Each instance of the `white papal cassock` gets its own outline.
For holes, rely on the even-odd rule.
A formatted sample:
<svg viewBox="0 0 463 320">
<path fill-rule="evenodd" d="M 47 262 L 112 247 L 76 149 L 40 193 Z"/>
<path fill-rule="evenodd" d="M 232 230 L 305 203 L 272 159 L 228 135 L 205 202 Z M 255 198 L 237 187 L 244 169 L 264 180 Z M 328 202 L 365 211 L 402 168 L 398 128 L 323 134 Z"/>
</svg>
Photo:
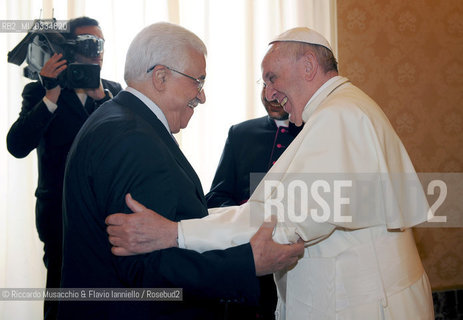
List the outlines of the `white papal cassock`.
<svg viewBox="0 0 463 320">
<path fill-rule="evenodd" d="M 301 237 L 307 244 L 304 255 L 294 268 L 275 274 L 279 299 L 276 313 L 277 319 L 295 320 L 300 319 L 434 319 L 430 286 L 419 257 L 411 232 L 409 228 L 426 220 L 428 207 L 423 190 L 412 185 L 418 181 L 415 171 L 404 147 L 385 115 L 376 103 L 347 79 L 338 76 L 331 79 L 320 88 L 306 105 L 303 114 L 304 128 L 263 179 L 247 203 L 242 206 L 212 209 L 209 216 L 203 219 L 185 220 L 179 224 L 179 235 L 185 248 L 201 251 L 226 248 L 248 242 L 263 221 L 265 201 L 275 195 L 265 190 L 265 179 L 277 180 L 286 185 L 294 176 L 318 173 L 326 173 L 369 175 L 369 179 L 376 181 L 374 189 L 375 207 L 365 215 L 365 210 L 346 210 L 343 214 L 353 217 L 351 222 L 337 221 L 332 213 L 325 222 L 315 221 L 310 214 L 304 219 L 285 219 L 276 226 L 273 239 L 281 243 L 290 243 Z M 291 201 L 302 208 L 301 201 L 307 201 L 304 207 L 314 208 L 314 200 L 296 192 L 284 202 L 286 207 Z M 377 174 L 377 180 L 371 178 Z"/>
</svg>

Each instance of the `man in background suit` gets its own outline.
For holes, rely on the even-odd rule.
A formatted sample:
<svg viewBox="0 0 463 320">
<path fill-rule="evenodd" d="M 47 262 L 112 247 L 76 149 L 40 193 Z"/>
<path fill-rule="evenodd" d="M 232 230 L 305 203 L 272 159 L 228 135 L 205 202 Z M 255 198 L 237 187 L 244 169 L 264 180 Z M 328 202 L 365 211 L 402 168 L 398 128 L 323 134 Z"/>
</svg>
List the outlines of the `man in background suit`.
<svg viewBox="0 0 463 320">
<path fill-rule="evenodd" d="M 268 114 L 267 116 L 245 121 L 231 127 L 225 145 L 210 191 L 206 196 L 208 208 L 240 205 L 246 202 L 260 181 L 258 175 L 254 176 L 251 183 L 251 173 L 266 173 L 278 159 L 302 128 L 289 122 L 288 115 L 276 100 L 268 101 L 265 97 L 265 86 L 261 93 L 261 100 Z M 229 305 L 229 314 L 231 318 L 250 319 L 273 319 L 277 301 L 277 295 L 273 275 L 259 277 L 261 294 L 258 308 L 233 305 Z"/>
<path fill-rule="evenodd" d="M 158 288 L 183 287 L 183 302 L 85 302 L 60 302 L 60 319 L 105 318 L 103 319 L 220 319 L 219 300 L 256 303 L 259 290 L 256 275 L 266 274 L 295 262 L 303 249 L 301 245 L 281 246 L 271 240 L 271 228 L 264 228 L 248 243 L 226 250 L 216 250 L 203 253 L 173 248 L 130 257 L 120 257 L 112 254 L 106 231 L 105 219 L 111 212 L 130 212 L 137 209 L 130 205 L 131 197 L 127 196 L 128 206 L 124 203 L 124 196 L 129 193 L 154 208 L 163 215 L 174 221 L 207 216 L 207 207 L 199 178 L 179 148 L 172 134 L 186 127 L 197 105 L 206 99 L 203 87 L 206 75 L 206 47 L 198 37 L 182 27 L 167 23 L 157 23 L 143 29 L 132 42 L 127 53 L 124 77 L 129 87 L 94 113 L 80 131 L 70 151 L 66 169 L 64 192 L 64 235 L 62 287 L 85 288 L 130 288 L 139 287 Z M 263 258 L 263 251 L 270 253 Z M 168 227 L 163 232 L 173 231 Z"/>
<path fill-rule="evenodd" d="M 82 125 L 93 111 L 121 90 L 121 86 L 117 83 L 102 79 L 98 89 L 77 89 L 61 88 L 57 80 L 58 75 L 67 68 L 67 61 L 62 59 L 62 54 L 56 54 L 45 63 L 40 73 L 43 82 L 34 82 L 26 85 L 22 94 L 23 100 L 20 115 L 9 131 L 7 138 L 7 146 L 10 153 L 17 158 L 26 157 L 33 149 L 37 149 L 38 167 L 38 186 L 35 194 L 37 198 L 36 205 L 36 225 L 39 237 L 44 244 L 44 263 L 47 269 L 46 288 L 58 288 L 60 284 L 62 249 L 62 192 L 66 157 L 73 141 Z M 75 39 L 79 35 L 91 35 L 103 41 L 103 34 L 96 20 L 86 17 L 81 17 L 69 21 L 71 39 Z M 97 64 L 101 67 L 103 62 L 103 50 L 96 52 L 92 52 L 91 58 L 77 52 L 75 58 L 77 62 Z M 45 319 L 55 319 L 57 311 L 57 302 L 46 301 L 44 307 Z"/>
</svg>

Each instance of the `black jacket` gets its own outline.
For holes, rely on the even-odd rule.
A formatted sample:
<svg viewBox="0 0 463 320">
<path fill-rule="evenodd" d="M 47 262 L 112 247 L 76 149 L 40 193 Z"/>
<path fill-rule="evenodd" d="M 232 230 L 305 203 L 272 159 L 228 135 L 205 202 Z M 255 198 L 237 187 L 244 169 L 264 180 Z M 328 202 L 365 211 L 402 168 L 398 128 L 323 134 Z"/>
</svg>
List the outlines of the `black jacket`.
<svg viewBox="0 0 463 320">
<path fill-rule="evenodd" d="M 219 300 L 240 300 L 255 304 L 258 294 L 258 283 L 256 279 L 251 246 L 247 244 L 221 251 L 217 250 L 201 254 L 193 251 L 174 248 L 128 257 L 117 257 L 112 254 L 104 220 L 109 214 L 117 212 L 131 212 L 125 205 L 124 196 L 128 193 L 146 206 L 174 221 L 193 218 L 200 218 L 207 215 L 207 208 L 199 178 L 167 130 L 148 107 L 131 93 L 123 91 L 111 101 L 101 107 L 89 118 L 76 138 L 69 155 L 65 176 L 64 199 L 64 230 L 62 287 L 92 288 L 128 288 L 139 287 L 156 288 L 173 287 L 183 288 L 184 302 L 151 302 L 64 303 L 60 305 L 60 319 L 218 319 L 218 314 L 214 312 Z"/>
<path fill-rule="evenodd" d="M 99 107 L 106 99 L 98 102 L 87 96 L 85 109 L 73 89 L 62 89 L 61 93 L 57 102 L 58 107 L 54 113 L 50 113 L 42 99 L 45 95 L 45 90 L 39 82 L 33 82 L 26 85 L 22 94 L 23 99 L 21 111 L 17 120 L 11 127 L 7 136 L 7 146 L 10 153 L 17 158 L 22 158 L 28 155 L 33 149 L 37 149 L 38 169 L 38 185 L 35 193 L 38 202 L 47 202 L 47 205 L 39 205 L 38 208 L 48 207 L 61 208 L 62 192 L 65 163 L 68 152 L 77 133 L 92 111 Z M 46 230 L 51 230 L 49 224 L 55 224 L 61 228 L 61 210 L 57 212 L 37 212 L 37 228 L 42 241 L 54 237 L 47 234 Z M 120 91 L 121 87 L 118 83 L 102 79 L 103 88 L 110 90 L 114 96 Z M 55 241 L 61 241 L 60 237 Z"/>
</svg>

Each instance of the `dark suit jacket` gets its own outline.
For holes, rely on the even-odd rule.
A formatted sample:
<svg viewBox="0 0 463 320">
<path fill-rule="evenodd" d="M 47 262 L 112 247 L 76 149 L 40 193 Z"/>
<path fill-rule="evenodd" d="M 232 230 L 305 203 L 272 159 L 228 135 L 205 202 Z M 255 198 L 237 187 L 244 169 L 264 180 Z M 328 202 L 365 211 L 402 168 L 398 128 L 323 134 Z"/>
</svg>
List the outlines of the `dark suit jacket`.
<svg viewBox="0 0 463 320">
<path fill-rule="evenodd" d="M 221 251 L 212 251 L 201 254 L 188 250 L 172 248 L 130 257 L 119 257 L 112 255 L 104 220 L 110 214 L 116 212 L 132 212 L 125 206 L 124 195 L 129 193 L 143 204 L 175 222 L 182 219 L 199 218 L 207 215 L 207 207 L 200 182 L 195 172 L 167 130 L 146 105 L 130 93 L 123 91 L 111 101 L 102 106 L 89 118 L 76 138 L 69 155 L 65 176 L 64 199 L 64 235 L 62 287 L 146 287 L 150 288 L 177 287 L 183 288 L 184 302 L 171 302 L 127 303 L 118 301 L 113 303 L 64 303 L 60 305 L 60 319 L 82 319 L 86 318 L 113 319 L 217 319 L 218 315 L 213 313 L 215 302 L 220 299 L 231 299 L 255 303 L 258 295 L 258 284 L 256 280 L 252 251 L 249 244 Z"/>
<path fill-rule="evenodd" d="M 247 201 L 259 182 L 263 176 L 271 167 L 289 145 L 297 134 L 301 129 L 290 123 L 289 127 L 281 126 L 278 128 L 274 120 L 267 116 L 253 119 L 231 126 L 219 164 L 210 191 L 206 196 L 207 202 L 209 208 L 215 207 L 239 205 Z M 261 173 L 261 175 L 256 175 L 252 182 L 250 178 L 250 173 Z"/>
<path fill-rule="evenodd" d="M 39 82 L 33 82 L 26 85 L 22 94 L 23 99 L 21 111 L 19 117 L 10 129 L 7 138 L 7 146 L 10 153 L 17 158 L 22 158 L 28 155 L 33 149 L 37 148 L 38 168 L 38 185 L 35 193 L 38 202 L 47 202 L 47 205 L 38 205 L 38 208 L 46 207 L 61 208 L 62 192 L 66 156 L 77 133 L 92 111 L 108 99 L 97 102 L 88 96 L 85 110 L 74 90 L 63 88 L 57 102 L 58 107 L 54 113 L 50 113 L 42 99 L 45 95 L 45 90 Z M 52 240 L 56 238 L 55 234 L 49 234 L 49 230 L 61 229 L 61 210 L 51 212 L 47 210 L 43 213 L 40 209 L 37 213 L 37 228 L 42 241 Z M 122 89 L 118 83 L 102 79 L 103 88 L 110 90 L 114 96 Z M 62 241 L 60 237 L 53 241 Z"/>
</svg>

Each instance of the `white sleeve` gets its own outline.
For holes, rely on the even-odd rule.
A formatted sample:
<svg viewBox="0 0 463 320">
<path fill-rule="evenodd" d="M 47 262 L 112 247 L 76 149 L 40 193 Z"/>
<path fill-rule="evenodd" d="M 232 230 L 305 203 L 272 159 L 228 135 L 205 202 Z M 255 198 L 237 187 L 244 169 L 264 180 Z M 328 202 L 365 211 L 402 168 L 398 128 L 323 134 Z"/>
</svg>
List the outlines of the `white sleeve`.
<svg viewBox="0 0 463 320">
<path fill-rule="evenodd" d="M 180 238 L 182 237 L 184 248 L 202 252 L 215 249 L 223 249 L 247 243 L 263 222 L 259 219 L 252 221 L 250 214 L 249 205 L 246 203 L 241 206 L 226 207 L 210 209 L 209 215 L 201 219 L 193 219 L 183 220 L 179 222 L 179 248 L 180 246 Z"/>
<path fill-rule="evenodd" d="M 178 248 L 180 248 L 185 249 L 185 245 L 184 236 L 182 228 L 181 223 L 178 223 L 178 236 L 177 240 Z"/>
<path fill-rule="evenodd" d="M 54 113 L 58 106 L 56 105 L 58 104 L 56 104 L 51 101 L 45 96 L 43 99 L 43 101 L 47 107 L 50 112 L 50 113 Z"/>
<path fill-rule="evenodd" d="M 180 221 L 186 248 L 201 251 L 216 249 L 223 249 L 248 242 L 264 221 L 265 214 L 279 214 L 279 220 L 273 236 L 274 240 L 281 243 L 292 243 L 300 237 L 307 243 L 316 242 L 330 235 L 335 228 L 357 229 L 371 226 L 384 225 L 392 229 L 411 227 L 426 220 L 427 215 L 427 201 L 417 178 L 410 160 L 394 131 L 383 115 L 373 115 L 377 123 L 372 123 L 369 116 L 353 104 L 340 103 L 329 108 L 319 110 L 286 150 L 259 184 L 247 203 L 237 207 L 217 208 L 210 211 L 215 213 L 201 219 Z M 341 217 L 350 217 L 350 220 L 338 219 L 333 209 L 335 204 L 331 201 L 331 213 L 323 222 L 311 212 L 320 207 L 310 192 L 311 182 L 325 179 L 330 182 L 331 190 L 326 194 L 334 195 L 332 184 L 336 181 L 345 177 L 355 182 L 365 177 L 371 182 L 373 197 L 368 193 L 364 195 L 363 189 L 347 188 L 344 197 L 355 200 L 357 205 L 342 205 Z M 280 205 L 271 205 L 277 191 L 268 186 L 282 184 L 285 196 Z M 308 184 L 309 194 L 301 192 L 290 193 L 288 186 L 294 181 Z M 297 218 L 300 214 L 305 214 L 303 219 Z M 420 190 L 414 187 L 416 182 Z M 417 209 L 417 203 L 422 206 Z M 414 176 L 407 175 L 407 171 Z"/>
</svg>

